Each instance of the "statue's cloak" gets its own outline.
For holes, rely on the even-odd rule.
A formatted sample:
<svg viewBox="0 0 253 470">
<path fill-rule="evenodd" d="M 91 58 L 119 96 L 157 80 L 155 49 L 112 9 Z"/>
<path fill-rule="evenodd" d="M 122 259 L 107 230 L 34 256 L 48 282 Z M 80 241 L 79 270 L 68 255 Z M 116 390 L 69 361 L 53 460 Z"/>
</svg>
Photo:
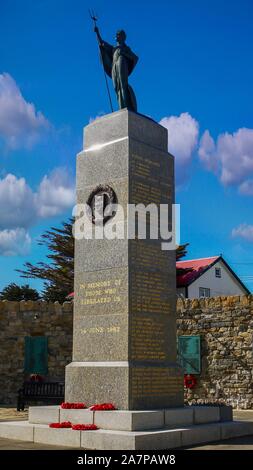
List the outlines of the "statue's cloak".
<svg viewBox="0 0 253 470">
<path fill-rule="evenodd" d="M 101 59 L 104 67 L 104 69 L 107 74 L 111 79 L 112 77 L 113 55 L 116 48 L 112 46 L 104 41 L 103 42 L 100 46 Z M 125 46 L 123 50 L 123 56 L 124 54 L 124 49 L 127 55 L 126 59 L 128 64 L 128 76 L 132 73 L 138 60 L 138 57 L 133 53 L 129 47 L 125 45 Z"/>
</svg>

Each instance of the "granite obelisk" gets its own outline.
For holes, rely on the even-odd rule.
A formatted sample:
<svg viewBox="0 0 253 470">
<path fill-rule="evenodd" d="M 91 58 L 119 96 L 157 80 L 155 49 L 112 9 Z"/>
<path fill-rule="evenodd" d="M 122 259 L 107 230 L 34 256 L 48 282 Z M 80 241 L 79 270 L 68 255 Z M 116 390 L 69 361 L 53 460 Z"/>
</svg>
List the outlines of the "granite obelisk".
<svg viewBox="0 0 253 470">
<path fill-rule="evenodd" d="M 139 239 L 125 239 L 85 239 L 75 240 L 75 288 L 73 362 L 66 367 L 66 401 L 94 403 L 112 402 L 121 410 L 143 410 L 183 406 L 183 389 L 182 372 L 176 361 L 176 286 L 175 251 L 161 251 L 161 240 Z M 115 216 L 105 222 L 105 227 L 120 222 L 126 227 L 128 222 L 127 204 L 168 204 L 170 208 L 174 201 L 174 157 L 167 152 L 167 130 L 152 120 L 136 113 L 124 109 L 95 120 L 84 129 L 84 148 L 77 158 L 77 200 L 79 204 L 91 203 L 93 196 L 99 193 L 121 205 L 123 211 L 116 211 Z"/>
</svg>

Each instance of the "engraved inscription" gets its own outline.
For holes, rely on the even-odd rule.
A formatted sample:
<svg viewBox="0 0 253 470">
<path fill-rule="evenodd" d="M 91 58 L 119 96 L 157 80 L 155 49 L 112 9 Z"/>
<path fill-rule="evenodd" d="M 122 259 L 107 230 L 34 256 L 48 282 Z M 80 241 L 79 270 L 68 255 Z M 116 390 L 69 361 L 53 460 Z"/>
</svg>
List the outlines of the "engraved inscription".
<svg viewBox="0 0 253 470">
<path fill-rule="evenodd" d="M 131 192 L 132 203 L 142 203 L 146 204 L 153 203 L 160 204 L 162 201 L 167 202 L 172 199 L 172 182 L 168 180 L 168 175 L 164 175 L 162 170 L 160 161 L 156 161 L 141 157 L 141 156 L 134 153 L 131 164 L 131 170 L 134 177 L 132 181 Z"/>
<path fill-rule="evenodd" d="M 155 314 L 158 313 L 169 314 L 171 308 L 169 299 L 168 294 L 168 290 L 166 290 L 168 282 L 164 274 L 157 272 L 156 273 L 143 271 L 145 272 L 132 272 L 132 284 L 131 307 L 133 313 L 142 312 L 151 313 Z"/>
<path fill-rule="evenodd" d="M 167 347 L 166 342 L 166 333 L 164 326 L 164 322 L 157 319 L 138 317 L 134 317 L 132 320 L 132 360 L 166 360 L 166 351 Z"/>
<path fill-rule="evenodd" d="M 121 301 L 121 297 L 119 294 L 119 288 L 121 287 L 122 279 L 115 279 L 113 280 L 107 280 L 95 282 L 88 282 L 80 284 L 80 294 L 82 293 L 83 296 L 80 301 L 81 305 L 92 305 L 112 303 L 119 302 Z"/>
<path fill-rule="evenodd" d="M 144 313 L 169 315 L 174 308 L 175 282 L 175 275 L 172 258 L 168 256 L 167 252 L 161 250 L 161 246 L 159 241 L 150 242 L 147 240 L 131 240 L 129 255 L 131 265 L 130 269 L 131 275 L 131 290 L 130 305 L 132 314 Z M 169 162 L 155 157 L 147 158 L 137 154 L 132 154 L 131 169 L 133 177 L 131 181 L 131 203 L 147 205 L 151 203 L 158 205 L 162 203 L 172 204 L 173 200 L 173 175 L 169 171 Z M 147 226 L 147 235 L 149 232 L 150 217 L 148 213 L 146 218 Z M 172 229 L 169 225 L 168 230 Z"/>
<path fill-rule="evenodd" d="M 161 250 L 160 244 L 148 243 L 144 240 L 138 240 L 137 243 L 134 239 L 131 243 L 131 261 L 137 265 L 143 268 L 152 268 L 152 270 L 157 269 L 163 270 L 168 268 L 168 254 Z"/>
<path fill-rule="evenodd" d="M 85 335 L 88 334 L 98 334 L 111 333 L 113 334 L 120 333 L 121 328 L 118 326 L 111 326 L 109 327 L 97 327 L 83 328 L 80 330 L 81 334 Z"/>
<path fill-rule="evenodd" d="M 150 368 L 144 367 L 142 368 L 134 368 L 132 372 L 132 392 L 134 398 L 155 397 L 159 396 L 174 397 L 181 392 L 182 388 L 182 379 L 181 375 L 177 374 L 175 370 L 168 370 L 168 368 Z"/>
</svg>

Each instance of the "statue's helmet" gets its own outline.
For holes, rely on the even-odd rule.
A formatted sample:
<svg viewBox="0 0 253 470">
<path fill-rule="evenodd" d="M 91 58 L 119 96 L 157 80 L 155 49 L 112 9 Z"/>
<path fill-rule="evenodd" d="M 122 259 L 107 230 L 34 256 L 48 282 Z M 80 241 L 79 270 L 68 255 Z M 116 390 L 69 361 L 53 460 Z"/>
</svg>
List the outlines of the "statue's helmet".
<svg viewBox="0 0 253 470">
<path fill-rule="evenodd" d="M 126 34 L 124 30 L 118 30 L 116 33 L 116 39 L 122 39 L 124 42 L 126 39 Z"/>
</svg>

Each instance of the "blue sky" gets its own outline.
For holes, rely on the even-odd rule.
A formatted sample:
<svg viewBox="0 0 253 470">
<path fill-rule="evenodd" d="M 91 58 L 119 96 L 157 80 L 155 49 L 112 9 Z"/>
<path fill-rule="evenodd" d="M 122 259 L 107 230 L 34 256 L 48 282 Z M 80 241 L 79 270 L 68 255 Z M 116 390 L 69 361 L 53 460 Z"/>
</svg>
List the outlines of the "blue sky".
<svg viewBox="0 0 253 470">
<path fill-rule="evenodd" d="M 253 33 L 253 0 L 196 0 L 158 1 L 131 0 L 127 2 L 96 0 L 89 2 L 81 0 L 1 0 L 0 7 L 0 288 L 11 282 L 23 282 L 15 271 L 27 260 L 34 262 L 44 259 L 46 251 L 36 245 L 36 239 L 49 227 L 58 225 L 70 215 L 74 196 L 75 156 L 82 146 L 82 128 L 97 115 L 110 112 L 94 34 L 88 14 L 89 6 L 97 10 L 102 35 L 109 41 L 113 41 L 116 29 L 123 28 L 127 31 L 127 42 L 140 58 L 131 79 L 137 98 L 139 111 L 164 124 L 169 130 L 169 150 L 175 155 L 177 176 L 177 202 L 181 204 L 181 241 L 190 243 L 188 258 L 211 256 L 222 253 L 251 290 L 253 286 L 253 222 L 252 213 L 253 191 L 253 124 L 252 101 L 253 68 L 252 57 Z M 32 280 L 31 285 L 40 288 L 41 282 Z M 112 91 L 115 110 L 117 105 Z"/>
</svg>

